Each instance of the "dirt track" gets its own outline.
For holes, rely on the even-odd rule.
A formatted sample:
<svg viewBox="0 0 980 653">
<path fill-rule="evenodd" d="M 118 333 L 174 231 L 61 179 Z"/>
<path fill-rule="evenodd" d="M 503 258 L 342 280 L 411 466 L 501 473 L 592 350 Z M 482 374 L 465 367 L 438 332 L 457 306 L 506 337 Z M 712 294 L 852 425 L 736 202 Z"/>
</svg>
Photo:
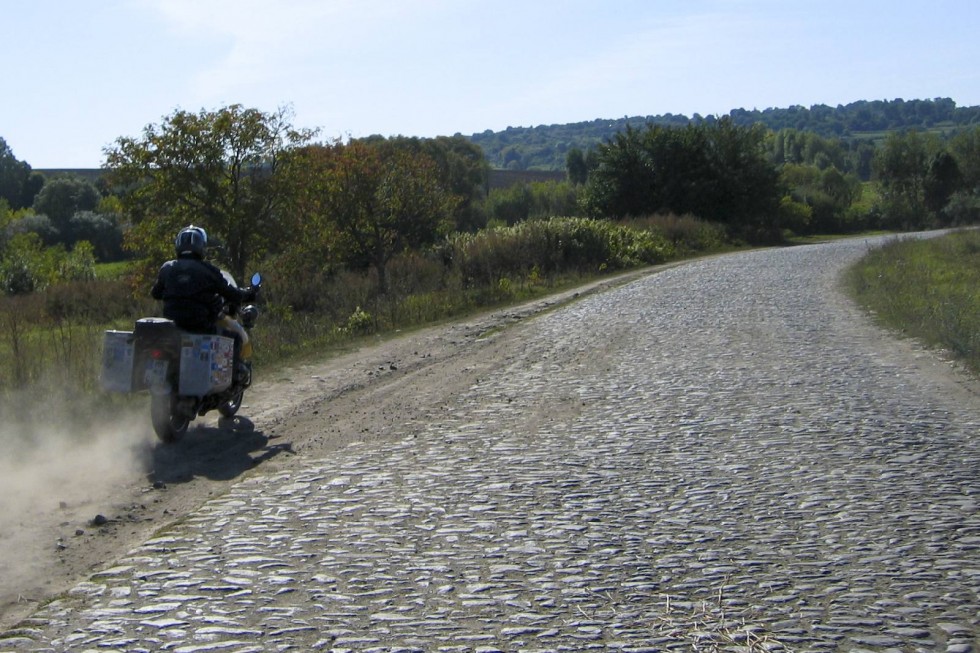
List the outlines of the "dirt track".
<svg viewBox="0 0 980 653">
<path fill-rule="evenodd" d="M 0 485 L 0 496 L 21 489 L 29 496 L 0 499 L 0 630 L 11 627 L 41 605 L 178 520 L 249 474 L 269 473 L 297 466 L 304 460 L 328 457 L 330 453 L 366 436 L 383 440 L 387 424 L 427 421 L 456 393 L 479 378 L 481 363 L 494 361 L 491 335 L 510 324 L 586 294 L 656 271 L 647 270 L 614 277 L 537 301 L 464 320 L 362 345 L 355 350 L 270 374 L 257 370 L 257 379 L 235 424 L 221 424 L 211 414 L 193 423 L 184 441 L 172 446 L 158 445 L 149 427 L 148 410 L 117 416 L 79 446 L 56 445 L 17 464 L 18 476 L 9 475 Z"/>
</svg>

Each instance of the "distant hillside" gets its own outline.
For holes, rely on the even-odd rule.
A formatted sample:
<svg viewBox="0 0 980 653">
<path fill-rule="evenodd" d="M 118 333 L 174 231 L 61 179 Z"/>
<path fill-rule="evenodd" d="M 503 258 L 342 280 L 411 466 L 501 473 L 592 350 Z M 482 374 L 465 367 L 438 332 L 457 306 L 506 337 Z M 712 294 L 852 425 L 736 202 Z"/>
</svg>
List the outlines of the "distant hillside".
<svg viewBox="0 0 980 653">
<path fill-rule="evenodd" d="M 861 101 L 835 107 L 825 105 L 797 106 L 759 110 L 734 109 L 727 115 L 738 125 L 764 124 L 770 130 L 792 129 L 815 132 L 823 136 L 854 140 L 879 140 L 890 131 L 906 129 L 928 130 L 947 136 L 967 127 L 980 126 L 980 106 L 958 107 L 952 99 L 937 98 L 930 100 Z M 637 116 L 564 124 L 541 125 L 534 127 L 511 127 L 499 132 L 489 130 L 467 137 L 482 148 L 492 169 L 491 186 L 509 185 L 522 178 L 501 171 L 552 173 L 564 172 L 567 152 L 575 147 L 585 152 L 606 141 L 630 125 L 637 129 L 649 124 L 683 126 L 693 122 L 715 122 L 720 117 L 665 114 L 656 116 Z M 45 170 L 38 170 L 48 177 L 63 173 L 73 173 L 94 181 L 103 173 L 101 169 L 79 170 Z M 554 178 L 551 174 L 529 175 L 525 180 L 542 180 Z"/>
<path fill-rule="evenodd" d="M 825 105 L 797 106 L 781 109 L 750 110 L 736 109 L 727 114 L 736 124 L 745 125 L 760 123 L 775 131 L 788 128 L 818 133 L 823 136 L 850 139 L 879 139 L 888 131 L 907 129 L 932 130 L 947 135 L 965 127 L 980 125 L 980 107 L 957 107 L 953 99 L 937 98 L 930 100 L 861 101 L 835 107 Z M 691 122 L 713 122 L 720 118 L 715 116 L 688 116 L 667 114 L 658 116 L 638 116 L 565 124 L 542 125 L 534 127 L 511 127 L 499 132 L 487 131 L 469 136 L 470 140 L 482 148 L 492 168 L 514 170 L 564 170 L 567 151 L 576 147 L 584 152 L 607 140 L 630 125 L 638 129 L 650 124 L 683 126 Z"/>
<path fill-rule="evenodd" d="M 65 168 L 61 169 L 33 169 L 50 179 L 60 176 L 76 176 L 94 184 L 100 179 L 104 171 L 100 168 L 83 169 L 77 168 Z"/>
</svg>

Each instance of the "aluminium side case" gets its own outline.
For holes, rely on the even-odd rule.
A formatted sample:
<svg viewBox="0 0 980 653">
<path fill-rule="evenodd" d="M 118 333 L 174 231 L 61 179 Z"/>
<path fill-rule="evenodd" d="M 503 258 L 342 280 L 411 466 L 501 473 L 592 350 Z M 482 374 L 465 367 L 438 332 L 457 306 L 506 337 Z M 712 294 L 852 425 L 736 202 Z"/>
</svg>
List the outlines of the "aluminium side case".
<svg viewBox="0 0 980 653">
<path fill-rule="evenodd" d="M 231 386 L 234 367 L 234 339 L 220 335 L 192 334 L 184 333 L 181 338 L 179 383 L 178 394 L 182 396 L 194 396 L 199 397 L 224 391 Z"/>
</svg>

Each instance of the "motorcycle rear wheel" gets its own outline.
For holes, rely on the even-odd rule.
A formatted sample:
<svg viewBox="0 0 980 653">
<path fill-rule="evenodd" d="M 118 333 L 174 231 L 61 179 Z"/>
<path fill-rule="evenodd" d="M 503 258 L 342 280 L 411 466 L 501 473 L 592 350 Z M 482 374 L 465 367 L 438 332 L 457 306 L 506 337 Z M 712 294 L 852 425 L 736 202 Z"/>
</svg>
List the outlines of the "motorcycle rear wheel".
<svg viewBox="0 0 980 653">
<path fill-rule="evenodd" d="M 165 443 L 173 443 L 178 441 L 185 435 L 190 422 L 190 418 L 181 414 L 176 408 L 176 399 L 172 393 L 151 393 L 151 403 L 150 408 L 152 425 L 158 438 Z"/>
</svg>

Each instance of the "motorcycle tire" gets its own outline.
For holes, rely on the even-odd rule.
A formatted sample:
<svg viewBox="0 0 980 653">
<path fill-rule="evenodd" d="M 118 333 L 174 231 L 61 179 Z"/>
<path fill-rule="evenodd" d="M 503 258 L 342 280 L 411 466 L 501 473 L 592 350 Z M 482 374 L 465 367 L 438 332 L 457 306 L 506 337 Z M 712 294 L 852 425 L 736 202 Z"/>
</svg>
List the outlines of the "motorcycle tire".
<svg viewBox="0 0 980 653">
<path fill-rule="evenodd" d="M 230 399 L 224 402 L 218 406 L 218 411 L 224 418 L 231 419 L 236 415 L 243 402 L 244 388 L 242 388 Z"/>
<path fill-rule="evenodd" d="M 190 422 L 190 418 L 179 413 L 175 409 L 174 395 L 167 393 L 151 393 L 151 421 L 155 432 L 159 439 L 165 443 L 173 443 L 178 441 L 185 435 Z"/>
</svg>

